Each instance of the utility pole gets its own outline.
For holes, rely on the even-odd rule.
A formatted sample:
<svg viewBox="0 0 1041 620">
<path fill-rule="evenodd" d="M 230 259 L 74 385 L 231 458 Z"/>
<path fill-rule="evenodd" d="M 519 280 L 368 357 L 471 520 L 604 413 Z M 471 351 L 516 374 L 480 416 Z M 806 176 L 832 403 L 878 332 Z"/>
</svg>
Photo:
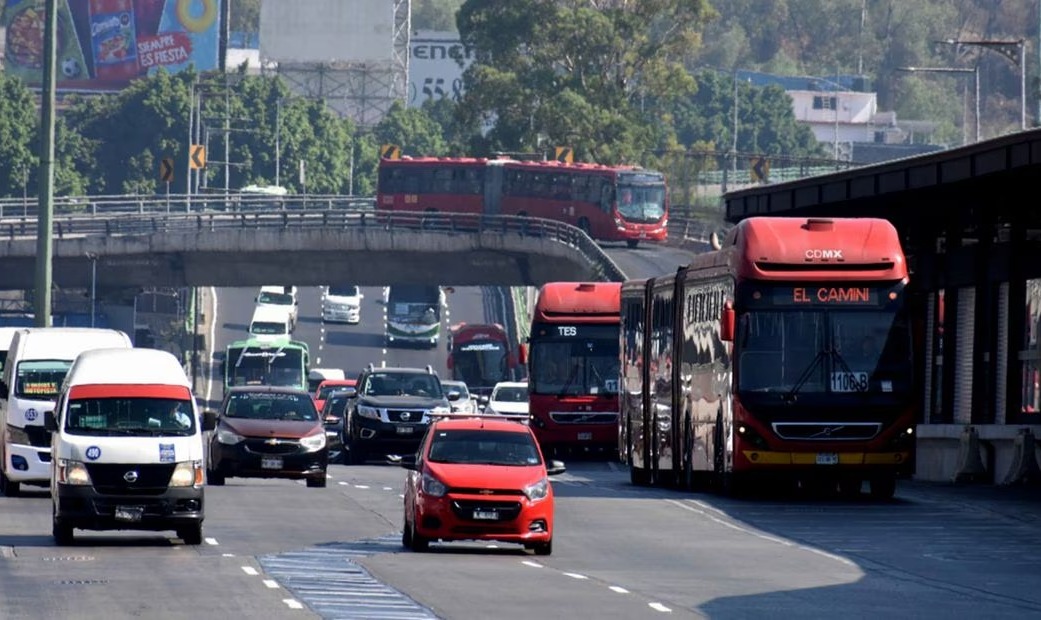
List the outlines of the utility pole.
<svg viewBox="0 0 1041 620">
<path fill-rule="evenodd" d="M 276 124 L 275 147 L 275 186 L 280 187 L 280 141 L 282 100 L 280 97 L 276 103 Z"/>
<path fill-rule="evenodd" d="M 39 203 L 36 259 L 34 283 L 34 324 L 38 327 L 49 327 L 51 323 L 51 309 L 53 210 L 53 189 L 55 146 L 55 108 L 57 37 L 57 0 L 46 0 L 45 9 L 40 141 Z"/>
<path fill-rule="evenodd" d="M 975 131 L 975 142 L 979 142 L 981 137 L 980 107 L 979 70 L 978 65 L 972 69 L 951 67 L 897 67 L 896 70 L 906 72 L 924 72 L 954 74 L 969 75 L 973 75 L 974 97 Z"/>
<path fill-rule="evenodd" d="M 969 46 L 992 50 L 998 53 L 1018 67 L 1020 82 L 1019 88 L 1020 92 L 1020 129 L 1025 130 L 1027 125 L 1026 120 L 1027 114 L 1026 109 L 1026 80 L 1025 39 L 1011 40 L 964 40 L 948 39 L 941 42 L 947 44 L 956 45 L 960 50 L 960 46 Z"/>
<path fill-rule="evenodd" d="M 225 155 L 224 170 L 224 192 L 226 197 L 230 191 L 230 87 L 228 81 L 228 75 L 225 71 L 224 78 L 225 110 L 223 127 L 224 133 L 224 151 Z"/>
</svg>

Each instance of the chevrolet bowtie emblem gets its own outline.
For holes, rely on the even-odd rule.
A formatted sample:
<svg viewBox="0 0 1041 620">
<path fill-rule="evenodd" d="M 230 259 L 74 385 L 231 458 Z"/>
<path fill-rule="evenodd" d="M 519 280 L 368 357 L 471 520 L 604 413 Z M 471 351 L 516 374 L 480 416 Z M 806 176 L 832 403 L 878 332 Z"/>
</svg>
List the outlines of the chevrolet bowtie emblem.
<svg viewBox="0 0 1041 620">
<path fill-rule="evenodd" d="M 494 493 L 494 491 L 489 489 L 483 489 L 479 491 L 480 494 L 485 495 L 490 495 Z"/>
</svg>

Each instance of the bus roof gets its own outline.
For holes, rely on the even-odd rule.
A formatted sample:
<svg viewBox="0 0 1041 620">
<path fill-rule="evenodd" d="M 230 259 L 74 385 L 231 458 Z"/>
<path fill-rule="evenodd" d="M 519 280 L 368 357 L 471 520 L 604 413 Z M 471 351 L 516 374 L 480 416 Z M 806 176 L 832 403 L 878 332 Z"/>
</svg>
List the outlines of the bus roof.
<svg viewBox="0 0 1041 620">
<path fill-rule="evenodd" d="M 722 244 L 721 251 L 697 256 L 691 264 L 699 267 L 716 266 L 731 261 L 719 255 L 737 254 L 736 271 L 739 276 L 767 280 L 802 278 L 809 279 L 900 280 L 909 275 L 898 232 L 889 221 L 878 218 L 820 218 L 752 217 L 742 221 L 729 232 Z"/>
<path fill-rule="evenodd" d="M 619 322 L 621 282 L 551 282 L 543 285 L 539 292 L 533 315 L 533 321 L 549 321 L 570 320 L 590 322 Z"/>
<path fill-rule="evenodd" d="M 282 347 L 302 349 L 308 351 L 308 346 L 306 342 L 288 339 L 282 340 L 262 340 L 251 338 L 231 342 L 227 347 L 228 349 L 249 347 L 264 348 L 275 348 Z"/>
<path fill-rule="evenodd" d="M 423 156 L 415 157 L 405 156 L 399 159 L 380 159 L 380 165 L 384 167 L 428 167 L 465 166 L 482 168 L 488 165 L 499 165 L 509 168 L 518 169 L 608 173 L 628 171 L 646 172 L 661 175 L 661 173 L 645 169 L 639 166 L 626 164 L 614 165 L 579 162 L 563 162 L 555 160 L 519 160 L 506 157 L 496 158 L 452 157 L 435 157 Z"/>
<path fill-rule="evenodd" d="M 478 324 L 461 323 L 452 326 L 450 329 L 453 343 L 466 342 L 477 339 L 492 339 L 506 341 L 508 338 L 505 330 L 503 326 L 499 324 Z"/>
</svg>

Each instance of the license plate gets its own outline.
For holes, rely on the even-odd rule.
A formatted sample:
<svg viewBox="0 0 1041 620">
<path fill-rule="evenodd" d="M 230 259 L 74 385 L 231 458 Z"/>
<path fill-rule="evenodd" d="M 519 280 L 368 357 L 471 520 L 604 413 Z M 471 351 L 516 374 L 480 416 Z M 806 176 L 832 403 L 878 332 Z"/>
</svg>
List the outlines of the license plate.
<svg viewBox="0 0 1041 620">
<path fill-rule="evenodd" d="M 114 517 L 117 521 L 132 522 L 137 522 L 141 521 L 143 515 L 144 509 L 142 506 L 117 506 L 114 513 Z"/>
<path fill-rule="evenodd" d="M 592 440 L 592 432 L 579 432 L 577 435 L 577 439 L 580 441 L 588 441 Z"/>
<path fill-rule="evenodd" d="M 412 434 L 413 430 L 413 426 L 398 426 L 396 429 L 397 434 Z"/>
<path fill-rule="evenodd" d="M 497 520 L 499 516 L 498 512 L 494 510 L 482 510 L 478 509 L 473 511 L 473 518 L 476 520 Z"/>
<path fill-rule="evenodd" d="M 281 469 L 283 466 L 283 459 L 280 457 L 262 457 L 261 462 L 261 469 Z"/>
<path fill-rule="evenodd" d="M 646 239 L 647 237 L 647 233 L 645 232 L 641 232 L 640 234 L 640 238 L 642 239 Z"/>
<path fill-rule="evenodd" d="M 837 465 L 839 462 L 839 455 L 836 453 L 818 453 L 816 456 L 816 465 Z"/>
</svg>

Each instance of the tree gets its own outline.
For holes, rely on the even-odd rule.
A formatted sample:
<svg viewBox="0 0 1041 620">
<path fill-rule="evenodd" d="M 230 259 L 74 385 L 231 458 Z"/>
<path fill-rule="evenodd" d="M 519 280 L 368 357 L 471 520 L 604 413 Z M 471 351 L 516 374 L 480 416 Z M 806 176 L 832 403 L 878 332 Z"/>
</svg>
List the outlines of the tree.
<svg viewBox="0 0 1041 620">
<path fill-rule="evenodd" d="M 231 1 L 229 27 L 231 31 L 238 31 L 242 32 L 255 33 L 259 32 L 260 12 L 261 0 L 223 0 L 226 1 Z"/>
<path fill-rule="evenodd" d="M 446 156 L 449 150 L 443 136 L 443 128 L 423 109 L 406 107 L 400 102 L 395 102 L 373 130 L 373 137 L 381 144 L 395 144 L 401 147 L 403 153 L 418 156 Z"/>
<path fill-rule="evenodd" d="M 670 141 L 669 130 L 661 124 L 660 114 L 643 106 L 648 98 L 664 104 L 692 93 L 693 81 L 680 63 L 690 46 L 698 45 L 700 29 L 715 13 L 703 0 L 649 0 L 633 3 L 616 0 L 584 1 L 516 0 L 467 0 L 456 18 L 463 42 L 476 51 L 475 60 L 464 75 L 466 91 L 461 102 L 462 114 L 476 124 L 492 119 L 496 122 L 488 137 L 493 148 L 509 151 L 540 151 L 547 145 L 570 144 L 579 157 L 605 162 L 642 160 L 648 151 Z"/>
<path fill-rule="evenodd" d="M 453 31 L 456 29 L 455 22 L 455 16 L 461 5 L 463 0 L 413 0 L 411 19 L 413 30 Z"/>
<path fill-rule="evenodd" d="M 25 190 L 29 195 L 35 195 L 36 191 L 34 173 L 38 164 L 39 140 L 37 131 L 38 123 L 32 95 L 21 81 L 6 74 L 0 74 L 0 194 L 7 196 L 21 196 Z"/>
</svg>

